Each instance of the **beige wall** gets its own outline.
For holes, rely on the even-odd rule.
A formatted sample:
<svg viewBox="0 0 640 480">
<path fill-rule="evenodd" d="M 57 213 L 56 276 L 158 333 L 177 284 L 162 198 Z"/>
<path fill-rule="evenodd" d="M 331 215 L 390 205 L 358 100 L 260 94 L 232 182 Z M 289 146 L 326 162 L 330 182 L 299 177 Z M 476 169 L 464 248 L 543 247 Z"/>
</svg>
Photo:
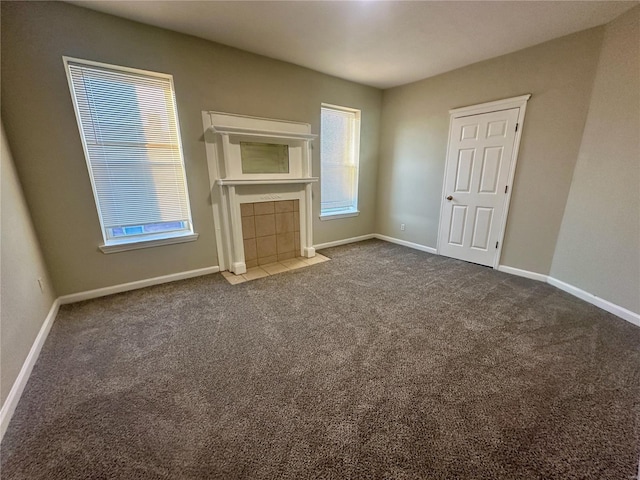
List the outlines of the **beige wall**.
<svg viewBox="0 0 640 480">
<path fill-rule="evenodd" d="M 59 2 L 2 2 L 2 114 L 18 171 L 47 262 L 59 294 L 66 294 L 204 267 L 218 265 L 208 188 L 208 176 L 203 136 L 201 110 L 211 110 L 308 122 L 318 134 L 321 102 L 362 109 L 362 134 L 359 197 L 360 217 L 319 222 L 319 186 L 314 184 L 314 242 L 320 243 L 371 233 L 375 223 L 375 200 L 381 91 L 321 74 L 313 71 L 184 35 L 118 18 Z M 96 248 L 103 241 L 62 62 L 63 55 L 172 74 L 174 78 L 194 225 L 201 237 L 195 242 L 105 255 Z M 313 154 L 314 175 L 319 175 L 319 149 L 317 144 Z"/>
<path fill-rule="evenodd" d="M 3 405 L 15 381 L 37 335 L 53 303 L 55 296 L 39 247 L 6 140 L 3 126 L 1 130 L 0 209 L 0 229 L 1 233 L 0 254 L 0 401 Z M 44 280 L 44 293 L 38 286 L 38 277 Z"/>
<path fill-rule="evenodd" d="M 634 57 L 630 46 L 614 46 L 628 41 L 630 27 L 621 19 L 606 27 L 607 39 L 583 142 L 582 138 L 605 29 L 599 27 L 383 92 L 288 64 L 191 37 L 61 3 L 2 2 L 2 114 L 18 172 L 54 283 L 60 294 L 78 292 L 217 264 L 200 112 L 204 109 L 309 122 L 317 134 L 322 101 L 362 109 L 362 134 L 359 217 L 319 222 L 319 185 L 314 186 L 315 244 L 376 232 L 428 246 L 436 247 L 449 119 L 448 109 L 529 93 L 533 95 L 528 105 L 501 264 L 545 274 L 552 270 L 554 276 L 637 309 L 637 295 L 630 300 L 638 283 L 624 282 L 620 288 L 607 279 L 622 270 L 625 278 L 637 278 L 636 263 L 625 261 L 637 247 L 637 222 L 623 220 L 634 212 L 612 216 L 614 197 L 606 197 L 618 186 L 633 199 L 633 176 L 632 153 L 637 144 L 613 141 L 610 148 L 595 135 L 614 120 L 621 122 L 619 131 L 610 126 L 611 137 L 632 136 L 634 121 L 615 117 L 615 110 L 639 90 L 631 75 L 635 67 L 624 55 Z M 65 55 L 174 74 L 194 223 L 200 237 L 197 242 L 104 255 L 96 247 L 103 241 L 61 59 Z M 622 226 L 622 256 L 600 254 L 600 262 L 583 262 L 595 251 L 609 249 L 610 232 Z M 602 157 L 611 162 L 608 151 L 615 151 L 621 168 L 604 176 Z M 604 226 L 602 235 L 586 243 L 594 222 Z M 610 187 L 592 195 L 594 181 L 601 179 Z M 316 145 L 313 158 L 314 174 L 319 175 L 319 150 Z M 583 204 L 590 206 L 593 216 L 580 215 Z M 612 71 L 625 65 L 627 78 Z M 573 175 L 579 151 L 580 161 Z"/>
<path fill-rule="evenodd" d="M 551 276 L 640 314 L 640 7 L 636 7 L 606 26 L 603 46 L 599 62 L 587 120 L 559 237 L 551 271 Z"/>
<path fill-rule="evenodd" d="M 411 84 L 384 91 L 381 147 L 378 177 L 377 231 L 383 234 L 436 248 L 449 122 L 448 109 L 531 93 L 532 97 L 528 104 L 503 249 L 501 264 L 545 274 L 549 272 L 585 121 L 603 33 L 602 27 L 578 33 Z M 406 231 L 400 231 L 400 223 L 406 223 Z"/>
</svg>

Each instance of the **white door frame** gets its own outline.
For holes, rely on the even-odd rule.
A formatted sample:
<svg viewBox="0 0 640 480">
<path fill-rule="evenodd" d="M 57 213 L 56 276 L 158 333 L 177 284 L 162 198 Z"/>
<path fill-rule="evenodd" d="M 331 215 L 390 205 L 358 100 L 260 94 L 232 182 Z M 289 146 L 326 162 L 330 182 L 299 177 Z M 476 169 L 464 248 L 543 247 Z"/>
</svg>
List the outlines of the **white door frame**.
<svg viewBox="0 0 640 480">
<path fill-rule="evenodd" d="M 531 93 L 519 96 L 501 100 L 453 109 L 449 111 L 450 115 L 450 121 L 446 156 L 444 174 L 442 195 L 444 195 L 444 190 L 447 180 L 447 170 L 446 166 L 449 158 L 449 152 L 453 133 L 452 128 L 453 120 L 458 118 L 516 108 L 520 108 L 517 121 L 518 125 L 514 142 L 513 155 L 508 178 L 508 190 L 504 200 L 504 213 L 502 218 L 498 235 L 499 242 L 493 266 L 494 270 L 498 268 L 500 261 L 511 196 L 513 189 L 513 184 L 518 156 L 520 141 L 523 129 L 527 101 L 531 98 Z M 437 253 L 440 254 L 440 241 L 443 225 L 444 200 L 441 195 L 441 207 L 438 231 L 437 249 Z"/>
</svg>

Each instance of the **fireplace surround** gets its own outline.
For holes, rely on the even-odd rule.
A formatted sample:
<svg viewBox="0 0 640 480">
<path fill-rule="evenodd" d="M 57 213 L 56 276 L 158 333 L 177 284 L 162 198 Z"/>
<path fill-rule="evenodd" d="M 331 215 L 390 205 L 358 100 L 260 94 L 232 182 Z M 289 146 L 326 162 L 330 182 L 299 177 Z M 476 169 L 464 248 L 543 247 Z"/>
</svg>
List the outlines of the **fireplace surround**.
<svg viewBox="0 0 640 480">
<path fill-rule="evenodd" d="M 299 241 L 295 254 L 309 258 L 315 255 L 313 244 L 312 199 L 311 184 L 319 180 L 312 176 L 311 159 L 311 142 L 318 136 L 311 133 L 310 124 L 281 120 L 269 119 L 209 111 L 202 112 L 211 194 L 212 212 L 215 226 L 217 249 L 220 269 L 239 274 L 246 273 L 247 266 L 242 217 L 243 205 L 280 201 L 292 201 L 298 208 L 295 230 Z"/>
</svg>

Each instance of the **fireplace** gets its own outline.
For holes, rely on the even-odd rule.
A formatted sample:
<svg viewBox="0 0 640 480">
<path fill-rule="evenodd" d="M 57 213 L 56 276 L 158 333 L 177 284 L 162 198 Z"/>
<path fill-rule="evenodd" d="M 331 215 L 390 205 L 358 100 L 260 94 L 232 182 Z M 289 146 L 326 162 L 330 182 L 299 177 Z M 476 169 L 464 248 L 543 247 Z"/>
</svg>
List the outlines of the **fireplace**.
<svg viewBox="0 0 640 480">
<path fill-rule="evenodd" d="M 216 239 L 220 269 L 240 274 L 262 262 L 274 261 L 289 256 L 313 257 L 315 253 L 313 246 L 312 207 L 311 185 L 319 179 L 312 177 L 310 142 L 317 136 L 311 133 L 310 124 L 245 116 L 216 112 L 203 112 L 203 118 L 211 194 L 212 211 L 216 232 Z M 271 234 L 270 221 L 280 221 L 281 231 Z M 258 220 L 265 229 L 257 236 Z M 247 219 L 249 210 L 253 210 L 253 224 Z M 261 246 L 262 257 L 258 255 L 258 238 Z"/>
</svg>

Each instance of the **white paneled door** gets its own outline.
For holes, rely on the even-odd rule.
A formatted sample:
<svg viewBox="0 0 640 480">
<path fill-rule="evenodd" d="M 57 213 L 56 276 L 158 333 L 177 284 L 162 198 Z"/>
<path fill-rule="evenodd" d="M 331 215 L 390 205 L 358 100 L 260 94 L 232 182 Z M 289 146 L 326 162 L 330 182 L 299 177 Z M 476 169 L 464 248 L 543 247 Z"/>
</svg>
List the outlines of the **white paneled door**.
<svg viewBox="0 0 640 480">
<path fill-rule="evenodd" d="M 519 107 L 505 110 L 461 117 L 452 119 L 446 168 L 439 243 L 439 254 L 489 266 L 495 266 L 502 234 L 503 216 L 506 212 L 511 167 L 514 160 L 514 150 L 519 112 Z"/>
</svg>

